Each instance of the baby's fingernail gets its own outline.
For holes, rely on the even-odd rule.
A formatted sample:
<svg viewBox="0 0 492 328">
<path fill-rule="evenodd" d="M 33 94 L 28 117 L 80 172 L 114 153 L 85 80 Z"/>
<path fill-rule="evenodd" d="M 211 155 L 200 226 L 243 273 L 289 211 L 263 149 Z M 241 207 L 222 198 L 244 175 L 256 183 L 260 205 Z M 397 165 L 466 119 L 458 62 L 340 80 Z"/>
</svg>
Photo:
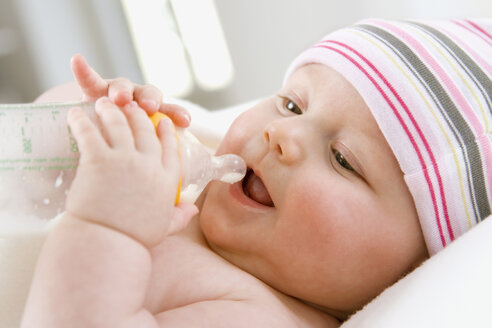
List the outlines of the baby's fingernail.
<svg viewBox="0 0 492 328">
<path fill-rule="evenodd" d="M 103 97 L 99 98 L 96 102 L 96 104 L 99 103 L 108 105 L 106 104 L 112 104 L 113 102 L 109 99 L 111 98 L 106 97 Z"/>
<path fill-rule="evenodd" d="M 156 101 L 152 100 L 145 100 L 141 103 L 148 109 L 154 110 L 158 110 L 158 103 Z"/>
<path fill-rule="evenodd" d="M 82 112 L 81 108 L 77 107 L 75 107 L 70 109 L 67 115 L 67 121 L 70 122 L 77 116 L 75 115 L 77 115 Z"/>
<path fill-rule="evenodd" d="M 125 111 L 133 110 L 138 107 L 137 103 L 134 101 L 132 101 L 126 104 L 122 107 Z"/>
<path fill-rule="evenodd" d="M 168 117 L 164 117 L 159 121 L 158 126 L 158 130 L 162 131 L 159 133 L 163 133 L 164 132 L 163 129 L 166 130 L 171 129 L 171 128 L 173 125 L 172 121 Z"/>
<path fill-rule="evenodd" d="M 111 103 L 110 99 L 106 97 L 102 97 L 98 99 L 97 98 L 95 105 L 95 110 L 97 114 L 100 114 L 103 105 L 108 105 L 106 104 Z"/>
<path fill-rule="evenodd" d="M 162 125 L 167 128 L 168 127 L 172 125 L 173 124 L 171 120 L 167 117 L 163 117 L 160 121 L 160 124 L 164 124 Z"/>
</svg>

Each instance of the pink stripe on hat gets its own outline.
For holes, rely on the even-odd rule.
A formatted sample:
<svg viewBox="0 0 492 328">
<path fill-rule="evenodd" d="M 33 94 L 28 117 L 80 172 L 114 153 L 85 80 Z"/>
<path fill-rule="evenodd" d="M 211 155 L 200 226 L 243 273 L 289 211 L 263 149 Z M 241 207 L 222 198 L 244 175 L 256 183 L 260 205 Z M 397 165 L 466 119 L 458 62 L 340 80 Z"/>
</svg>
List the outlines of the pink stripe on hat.
<svg viewBox="0 0 492 328">
<path fill-rule="evenodd" d="M 365 20 L 354 26 L 336 31 L 328 35 L 316 45 L 300 54 L 289 67 L 286 78 L 302 65 L 316 63 L 327 65 L 339 72 L 357 89 L 370 109 L 401 167 L 406 182 L 413 197 L 429 252 L 432 255 L 491 214 L 492 194 L 492 20 L 428 21 L 424 22 Z"/>
</svg>

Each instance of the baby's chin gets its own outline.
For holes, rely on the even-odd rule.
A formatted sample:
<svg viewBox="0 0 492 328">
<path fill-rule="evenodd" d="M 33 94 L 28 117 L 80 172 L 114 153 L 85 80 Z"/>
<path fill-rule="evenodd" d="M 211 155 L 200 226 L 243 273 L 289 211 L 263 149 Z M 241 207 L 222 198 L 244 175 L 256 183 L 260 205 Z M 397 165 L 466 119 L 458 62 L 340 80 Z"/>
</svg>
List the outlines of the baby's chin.
<svg viewBox="0 0 492 328">
<path fill-rule="evenodd" d="M 211 185 L 215 182 L 213 181 L 208 184 L 196 201 L 195 204 L 199 210 L 198 216 L 197 215 L 201 233 L 202 234 L 211 250 L 217 253 L 218 249 L 213 245 L 215 245 L 214 241 L 217 237 L 217 235 L 224 235 L 226 231 L 222 231 L 220 223 L 217 222 L 216 214 L 218 209 L 216 208 L 221 204 L 218 204 L 213 196 L 214 192 L 211 189 Z"/>
</svg>

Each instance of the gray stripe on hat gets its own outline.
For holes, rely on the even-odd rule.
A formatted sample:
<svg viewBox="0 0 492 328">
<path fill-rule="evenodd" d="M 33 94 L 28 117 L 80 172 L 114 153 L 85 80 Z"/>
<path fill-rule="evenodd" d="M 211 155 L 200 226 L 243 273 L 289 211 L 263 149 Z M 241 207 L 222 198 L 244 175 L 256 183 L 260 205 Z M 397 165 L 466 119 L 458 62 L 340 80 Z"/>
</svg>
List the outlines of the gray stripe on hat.
<svg viewBox="0 0 492 328">
<path fill-rule="evenodd" d="M 479 90 L 486 102 L 489 110 L 492 114 L 492 107 L 491 103 L 492 93 L 492 82 L 487 75 L 465 51 L 447 36 L 433 27 L 417 22 L 406 22 L 416 26 L 428 34 L 442 46 L 456 61 L 471 79 Z M 488 214 L 480 213 L 480 220 L 485 219 L 490 213 L 490 209 Z M 485 200 L 490 205 L 485 196 Z"/>
<path fill-rule="evenodd" d="M 492 114 L 492 107 L 491 103 L 492 93 L 492 82 L 485 72 L 480 67 L 466 52 L 447 36 L 433 27 L 417 22 L 406 22 L 418 27 L 422 30 L 426 32 L 432 37 L 453 57 L 472 80 L 481 93 L 487 104 L 488 109 Z M 484 219 L 491 213 L 489 208 L 489 214 L 480 212 L 480 220 Z M 486 196 L 484 200 L 490 206 Z"/>
<path fill-rule="evenodd" d="M 488 109 L 492 114 L 492 106 L 491 102 L 492 96 L 492 82 L 485 72 L 480 67 L 468 54 L 447 36 L 433 27 L 417 22 L 407 22 L 410 24 L 416 25 L 425 31 L 444 47 L 447 51 L 459 64 L 471 79 L 472 79 L 486 101 Z"/>
<path fill-rule="evenodd" d="M 484 178 L 482 163 L 478 146 L 475 140 L 475 136 L 460 112 L 443 87 L 429 69 L 411 49 L 402 41 L 388 32 L 378 27 L 370 25 L 364 24 L 358 26 L 363 30 L 383 41 L 397 54 L 418 79 L 432 97 L 436 105 L 437 105 L 460 146 L 465 162 L 469 191 L 473 205 L 477 222 L 491 214 Z"/>
</svg>

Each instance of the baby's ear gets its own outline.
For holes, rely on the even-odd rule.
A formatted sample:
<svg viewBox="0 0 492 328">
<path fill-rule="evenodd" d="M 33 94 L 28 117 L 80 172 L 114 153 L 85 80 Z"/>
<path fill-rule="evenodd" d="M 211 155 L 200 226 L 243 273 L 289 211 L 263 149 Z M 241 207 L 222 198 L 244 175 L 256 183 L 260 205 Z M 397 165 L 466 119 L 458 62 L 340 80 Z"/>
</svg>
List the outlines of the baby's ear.
<svg viewBox="0 0 492 328">
<path fill-rule="evenodd" d="M 171 235 L 180 231 L 185 228 L 194 216 L 199 213 L 198 207 L 193 204 L 180 203 L 175 206 L 173 215 L 168 231 L 168 235 Z"/>
</svg>

